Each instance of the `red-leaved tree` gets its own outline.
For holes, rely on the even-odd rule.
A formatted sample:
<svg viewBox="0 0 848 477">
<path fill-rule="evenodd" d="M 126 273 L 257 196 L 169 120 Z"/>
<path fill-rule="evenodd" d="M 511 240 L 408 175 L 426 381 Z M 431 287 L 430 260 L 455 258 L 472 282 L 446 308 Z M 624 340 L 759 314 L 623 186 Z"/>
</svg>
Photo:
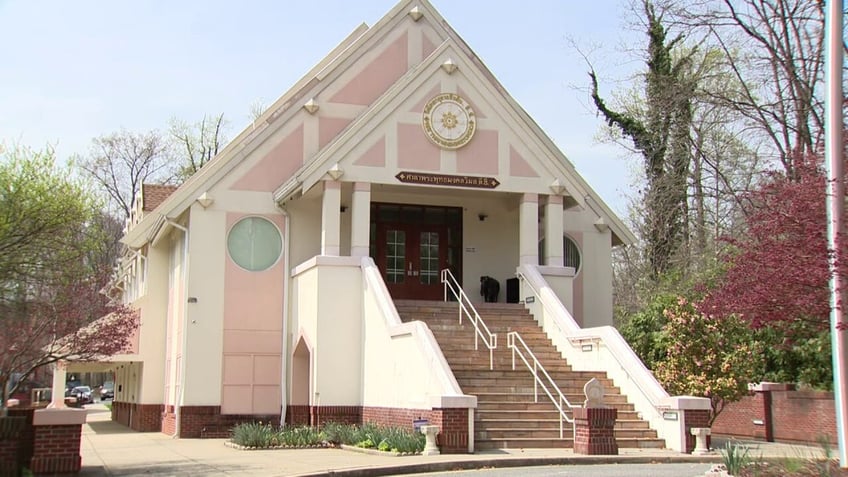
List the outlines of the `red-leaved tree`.
<svg viewBox="0 0 848 477">
<path fill-rule="evenodd" d="M 60 361 L 97 361 L 128 350 L 138 325 L 137 312 L 125 306 L 113 303 L 101 292 L 109 277 L 107 271 L 102 271 L 84 280 L 75 280 L 64 284 L 51 286 L 48 290 L 29 290 L 25 299 L 10 301 L 3 305 L 3 325 L 0 329 L 0 349 L 5 350 L 0 355 L 0 390 L 3 407 L 10 395 L 38 369 Z M 14 384 L 9 385 L 13 377 Z"/>
<path fill-rule="evenodd" d="M 825 204 L 826 178 L 817 158 L 811 157 L 799 162 L 794 180 L 789 180 L 782 174 L 774 173 L 766 184 L 750 195 L 750 208 L 747 215 L 747 229 L 746 234 L 728 239 L 731 246 L 723 259 L 726 266 L 726 275 L 716 288 L 710 291 L 698 308 L 705 314 L 719 316 L 738 315 L 752 324 L 755 328 L 802 322 L 815 329 L 822 330 L 827 328 L 829 320 L 829 280 L 826 208 Z M 838 268 L 844 277 L 847 268 L 842 263 Z"/>
</svg>

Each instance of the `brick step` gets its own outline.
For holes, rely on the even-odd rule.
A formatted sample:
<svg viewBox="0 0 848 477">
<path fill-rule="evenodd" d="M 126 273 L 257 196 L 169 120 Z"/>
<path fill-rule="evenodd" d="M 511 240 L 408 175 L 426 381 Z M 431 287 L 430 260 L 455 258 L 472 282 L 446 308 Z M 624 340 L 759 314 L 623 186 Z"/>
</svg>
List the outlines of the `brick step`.
<svg viewBox="0 0 848 477">
<path fill-rule="evenodd" d="M 522 369 L 516 365 L 515 371 L 510 367 L 506 369 L 484 370 L 475 370 L 469 369 L 455 370 L 454 375 L 459 379 L 472 379 L 476 378 L 485 379 L 509 379 L 513 377 L 527 377 L 529 373 L 526 368 Z M 592 377 L 587 378 L 586 381 L 582 381 L 585 376 L 580 376 L 578 372 L 571 371 L 557 372 L 553 372 L 549 371 L 549 375 L 554 379 L 573 380 L 576 382 L 582 382 L 584 383 Z M 604 376 L 599 375 L 595 378 L 600 381 L 607 387 L 612 387 L 612 381 Z"/>
<path fill-rule="evenodd" d="M 485 439 L 475 438 L 475 450 L 511 449 L 534 448 L 552 448 L 573 449 L 573 437 L 566 434 L 563 439 L 535 438 L 511 439 Z"/>
<path fill-rule="evenodd" d="M 399 312 L 402 310 L 431 310 L 436 312 L 457 311 L 459 304 L 455 302 L 408 300 L 396 300 L 395 305 Z M 523 304 L 493 303 L 473 303 L 474 308 L 480 313 L 489 312 L 526 312 L 527 310 Z"/>
<path fill-rule="evenodd" d="M 549 410 L 554 408 L 553 403 L 545 396 L 541 396 L 538 403 L 534 402 L 531 395 L 528 400 L 525 396 L 516 396 L 508 394 L 481 396 L 478 394 L 478 411 L 503 410 Z M 620 403 L 610 402 L 609 406 L 618 410 L 620 417 L 623 412 L 634 412 L 633 404 L 624 402 Z M 570 401 L 576 405 L 578 401 Z"/>
<path fill-rule="evenodd" d="M 573 448 L 573 437 L 566 436 L 562 439 L 529 438 L 519 439 L 475 439 L 475 449 L 480 450 L 507 449 L 540 448 L 558 448 L 569 449 Z M 648 448 L 654 448 L 659 449 L 664 448 L 664 442 L 659 439 L 646 439 L 616 438 L 616 442 L 619 448 L 629 448 L 633 449 Z"/>
<path fill-rule="evenodd" d="M 606 402 L 619 411 L 616 427 L 616 437 L 620 447 L 664 447 L 664 441 L 658 440 L 646 421 L 640 420 L 633 407 L 604 373 L 574 371 L 528 311 L 521 304 L 480 304 L 477 310 L 490 332 L 498 335 L 498 348 L 494 350 L 494 369 L 490 370 L 490 353 L 466 316 L 460 320 L 456 303 L 402 301 L 395 303 L 403 321 L 421 320 L 430 328 L 464 393 L 478 396 L 478 407 L 475 412 L 475 447 L 480 450 L 503 448 L 573 448 L 573 426 L 565 422 L 565 439 L 560 439 L 560 416 L 544 391 L 539 390 L 539 402 L 534 402 L 534 379 L 523 361 L 516 355 L 513 370 L 513 352 L 506 346 L 508 332 L 516 331 L 571 403 L 579 406 L 585 398 L 582 391 L 586 382 L 593 378 L 601 380 L 606 390 Z"/>
<path fill-rule="evenodd" d="M 475 439 L 511 439 L 536 438 L 559 439 L 560 435 L 559 423 L 556 422 L 546 427 L 534 427 L 530 426 L 520 427 L 490 427 L 483 429 L 475 428 Z M 620 429 L 614 429 L 616 439 L 656 439 L 656 435 L 653 431 Z M 571 423 L 563 422 L 563 437 L 568 436 L 573 436 L 573 428 Z"/>
<path fill-rule="evenodd" d="M 532 383 L 528 383 L 511 385 L 510 383 L 494 386 L 477 386 L 460 383 L 461 388 L 465 394 L 477 395 L 478 397 L 497 393 L 524 396 L 530 400 L 534 400 L 534 388 Z M 573 403 L 582 403 L 586 396 L 581 393 L 581 388 L 560 387 L 560 391 L 562 392 L 566 399 Z M 547 395 L 541 385 L 538 390 L 539 400 L 548 400 Z M 608 395 L 604 398 L 610 397 L 604 403 L 614 403 L 615 401 L 612 396 L 619 396 L 617 395 Z M 555 396 L 555 390 L 549 389 Z"/>
<path fill-rule="evenodd" d="M 504 418 L 489 418 L 476 416 L 475 421 L 475 426 L 482 429 L 501 428 L 548 428 L 555 427 L 558 429 L 559 423 L 558 412 L 554 411 L 550 416 L 531 420 L 519 418 L 512 419 Z M 617 419 L 615 425 L 615 430 L 646 432 L 655 436 L 655 432 L 649 428 L 648 423 L 644 421 L 636 419 L 624 420 Z"/>
<path fill-rule="evenodd" d="M 477 377 L 459 377 L 455 375 L 456 379 L 462 383 L 463 387 L 468 386 L 480 387 L 481 386 L 490 386 L 495 387 L 509 385 L 528 385 L 533 386 L 535 380 L 532 374 L 528 369 L 508 376 L 500 377 L 479 376 Z M 565 388 L 574 389 L 576 392 L 581 393 L 586 382 L 583 379 L 560 376 L 566 373 L 556 373 L 559 375 L 554 377 L 553 373 L 549 373 L 552 380 L 565 392 Z M 605 390 L 606 394 L 618 394 L 621 392 L 616 387 L 605 383 Z M 548 382 L 544 376 L 540 376 L 543 382 Z"/>
<path fill-rule="evenodd" d="M 443 349 L 443 354 L 448 361 L 460 364 L 464 363 L 485 364 L 488 370 L 490 355 L 488 349 L 484 348 L 476 350 L 471 349 L 463 350 Z M 537 357 L 547 371 L 564 369 L 569 372 L 572 369 L 565 360 L 548 358 Z M 498 367 L 494 370 L 513 370 L 513 361 L 511 355 L 495 352 L 492 357 L 494 362 Z M 580 378 L 584 377 L 588 380 L 599 375 L 596 373 L 572 371 Z M 515 370 L 528 367 L 518 356 L 515 360 Z"/>
</svg>

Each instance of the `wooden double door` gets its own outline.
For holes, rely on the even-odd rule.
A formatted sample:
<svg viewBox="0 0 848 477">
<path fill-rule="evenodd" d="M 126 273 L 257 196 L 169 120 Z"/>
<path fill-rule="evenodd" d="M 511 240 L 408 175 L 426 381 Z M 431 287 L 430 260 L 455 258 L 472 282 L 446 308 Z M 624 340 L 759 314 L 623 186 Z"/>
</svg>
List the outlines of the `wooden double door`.
<svg viewBox="0 0 848 477">
<path fill-rule="evenodd" d="M 372 230 L 372 252 L 392 298 L 400 299 L 442 300 L 445 293 L 441 280 L 441 269 L 450 268 L 456 276 L 460 267 L 459 260 L 461 245 L 461 209 L 443 207 L 390 204 L 374 204 Z"/>
</svg>

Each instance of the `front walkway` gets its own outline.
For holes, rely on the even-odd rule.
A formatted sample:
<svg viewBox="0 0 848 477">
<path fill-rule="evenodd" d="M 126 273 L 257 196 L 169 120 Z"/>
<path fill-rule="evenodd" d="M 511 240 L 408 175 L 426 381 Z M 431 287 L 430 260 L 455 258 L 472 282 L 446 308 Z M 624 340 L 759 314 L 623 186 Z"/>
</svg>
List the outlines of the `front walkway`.
<svg viewBox="0 0 848 477">
<path fill-rule="evenodd" d="M 394 475 L 406 473 L 453 470 L 463 468 L 533 466 L 551 464 L 567 464 L 582 465 L 604 463 L 720 462 L 718 456 L 698 458 L 660 449 L 622 449 L 620 456 L 588 456 L 576 455 L 570 450 L 545 449 L 500 451 L 493 451 L 472 455 L 458 455 L 387 457 L 335 449 L 240 451 L 224 446 L 224 439 L 174 439 L 160 433 L 138 433 L 111 421 L 109 411 L 101 404 L 88 405 L 88 422 L 83 428 L 81 452 L 83 467 L 80 476 L 140 476 L 144 475 L 193 476 L 216 475 L 239 476 L 285 476 L 350 475 Z M 753 455 L 798 457 L 800 452 L 816 452 L 815 448 L 809 448 L 761 443 Z"/>
</svg>

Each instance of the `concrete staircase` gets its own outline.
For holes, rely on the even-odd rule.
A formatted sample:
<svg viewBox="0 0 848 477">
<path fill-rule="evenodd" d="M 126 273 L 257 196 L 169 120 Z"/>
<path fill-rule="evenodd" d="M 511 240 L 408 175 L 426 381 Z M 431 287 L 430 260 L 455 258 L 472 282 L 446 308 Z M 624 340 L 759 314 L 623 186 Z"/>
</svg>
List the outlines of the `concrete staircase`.
<svg viewBox="0 0 848 477">
<path fill-rule="evenodd" d="M 512 353 L 507 347 L 507 332 L 517 331 L 572 404 L 581 404 L 585 398 L 582 391 L 584 384 L 593 377 L 603 382 L 606 390 L 606 403 L 619 410 L 615 430 L 617 443 L 620 448 L 661 448 L 665 445 L 649 427 L 647 422 L 640 419 L 627 399 L 604 373 L 573 371 L 523 305 L 515 304 L 491 303 L 475 305 L 481 317 L 492 332 L 497 334 L 498 346 L 494 353 L 494 370 L 489 370 L 489 352 L 481 339 L 477 351 L 474 350 L 474 326 L 465 318 L 460 326 L 457 303 L 424 301 L 398 300 L 395 304 L 403 322 L 418 320 L 425 322 L 433 332 L 463 392 L 478 397 L 478 407 L 475 414 L 475 449 L 480 450 L 506 448 L 573 448 L 573 429 L 571 423 L 563 422 L 563 436 L 561 440 L 559 412 L 540 388 L 538 402 L 534 402 L 534 379 L 522 361 L 516 357 L 516 369 L 512 371 Z"/>
</svg>

